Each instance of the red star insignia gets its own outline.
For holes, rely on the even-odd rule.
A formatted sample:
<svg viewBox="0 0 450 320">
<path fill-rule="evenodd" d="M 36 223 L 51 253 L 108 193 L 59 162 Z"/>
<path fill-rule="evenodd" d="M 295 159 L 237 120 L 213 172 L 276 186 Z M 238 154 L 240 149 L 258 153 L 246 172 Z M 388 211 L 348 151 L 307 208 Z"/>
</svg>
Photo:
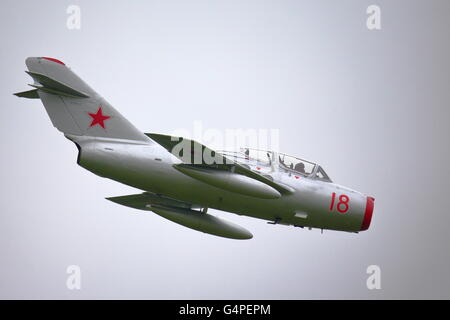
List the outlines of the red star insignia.
<svg viewBox="0 0 450 320">
<path fill-rule="evenodd" d="M 88 113 L 91 118 L 92 116 L 92 121 L 89 127 L 92 127 L 98 124 L 103 128 L 105 129 L 104 121 L 110 118 L 110 116 L 104 115 L 102 113 L 102 109 L 100 105 L 96 113 Z"/>
</svg>

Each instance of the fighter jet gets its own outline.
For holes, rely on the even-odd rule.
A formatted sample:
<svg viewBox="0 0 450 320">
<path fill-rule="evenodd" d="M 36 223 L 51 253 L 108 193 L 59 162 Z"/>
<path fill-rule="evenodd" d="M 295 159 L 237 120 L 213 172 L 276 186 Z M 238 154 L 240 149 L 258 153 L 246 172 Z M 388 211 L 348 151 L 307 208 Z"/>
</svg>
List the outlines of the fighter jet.
<svg viewBox="0 0 450 320">
<path fill-rule="evenodd" d="M 105 177 L 142 190 L 142 193 L 106 198 L 111 201 L 131 208 L 153 212 L 180 225 L 210 234 L 233 239 L 251 239 L 253 235 L 242 227 L 207 213 L 209 208 L 265 220 L 269 223 L 311 228 L 356 232 L 369 229 L 374 208 L 374 198 L 334 183 L 319 164 L 279 152 L 244 148 L 238 151 L 221 151 L 213 150 L 194 140 L 162 134 L 141 132 L 61 61 L 47 57 L 31 57 L 26 59 L 27 73 L 34 80 L 33 89 L 14 94 L 19 97 L 41 100 L 54 126 L 76 145 L 78 151 L 77 164 L 101 177 Z"/>
</svg>

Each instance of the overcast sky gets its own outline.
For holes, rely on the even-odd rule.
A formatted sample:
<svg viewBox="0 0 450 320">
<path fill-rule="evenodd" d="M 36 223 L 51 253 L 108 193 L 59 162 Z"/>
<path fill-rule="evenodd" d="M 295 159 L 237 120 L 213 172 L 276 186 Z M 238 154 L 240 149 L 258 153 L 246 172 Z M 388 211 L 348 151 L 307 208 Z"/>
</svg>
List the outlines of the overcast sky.
<svg viewBox="0 0 450 320">
<path fill-rule="evenodd" d="M 1 141 L 0 298 L 118 298 L 183 299 L 450 298 L 449 195 L 450 41 L 450 1 L 186 1 L 3 1 L 0 13 L 0 68 Z M 210 212 L 249 229 L 255 237 L 248 241 L 227 240 L 187 229 L 154 214 L 141 212 L 108 201 L 103 198 L 136 193 L 140 191 L 94 175 L 76 164 L 77 148 L 52 126 L 40 100 L 19 99 L 11 94 L 26 89 L 31 80 L 23 71 L 28 56 L 47 56 L 61 59 L 142 131 L 168 133 L 181 129 L 192 130 L 196 120 L 206 129 L 279 129 L 281 151 L 319 162 L 335 182 L 376 197 L 372 228 L 359 234 L 275 226 L 259 220 L 216 211 Z M 81 290 L 66 289 L 66 269 L 70 264 L 81 267 Z M 381 8 L 381 30 L 368 30 L 366 8 L 373 3 Z M 367 266 L 378 265 L 381 270 L 381 290 L 367 290 Z M 68 30 L 66 9 L 73 3 L 81 8 L 81 29 Z"/>
</svg>

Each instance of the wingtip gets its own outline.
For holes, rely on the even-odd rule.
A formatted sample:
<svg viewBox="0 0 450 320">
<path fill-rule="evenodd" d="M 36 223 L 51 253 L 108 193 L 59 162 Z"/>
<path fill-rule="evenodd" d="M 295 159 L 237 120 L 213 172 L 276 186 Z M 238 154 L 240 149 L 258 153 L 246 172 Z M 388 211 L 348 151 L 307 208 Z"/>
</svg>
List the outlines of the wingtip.
<svg viewBox="0 0 450 320">
<path fill-rule="evenodd" d="M 36 99 L 40 98 L 39 97 L 37 90 L 38 89 L 33 89 L 31 90 L 14 93 L 12 94 L 14 95 L 21 98 Z"/>
</svg>

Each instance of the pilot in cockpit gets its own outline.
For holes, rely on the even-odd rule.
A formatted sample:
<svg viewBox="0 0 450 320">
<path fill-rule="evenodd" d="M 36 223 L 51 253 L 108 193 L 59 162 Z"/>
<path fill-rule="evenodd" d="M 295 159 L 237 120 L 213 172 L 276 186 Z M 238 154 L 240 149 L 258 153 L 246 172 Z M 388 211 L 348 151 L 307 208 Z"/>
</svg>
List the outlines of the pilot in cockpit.
<svg viewBox="0 0 450 320">
<path fill-rule="evenodd" d="M 280 155 L 279 158 L 279 163 L 285 167 L 290 169 L 295 170 L 294 167 L 293 163 L 292 162 L 288 165 L 286 164 L 284 160 L 285 157 L 284 154 L 282 159 Z"/>
<path fill-rule="evenodd" d="M 294 168 L 295 171 L 305 174 L 305 164 L 302 162 L 300 162 L 296 164 Z"/>
</svg>

